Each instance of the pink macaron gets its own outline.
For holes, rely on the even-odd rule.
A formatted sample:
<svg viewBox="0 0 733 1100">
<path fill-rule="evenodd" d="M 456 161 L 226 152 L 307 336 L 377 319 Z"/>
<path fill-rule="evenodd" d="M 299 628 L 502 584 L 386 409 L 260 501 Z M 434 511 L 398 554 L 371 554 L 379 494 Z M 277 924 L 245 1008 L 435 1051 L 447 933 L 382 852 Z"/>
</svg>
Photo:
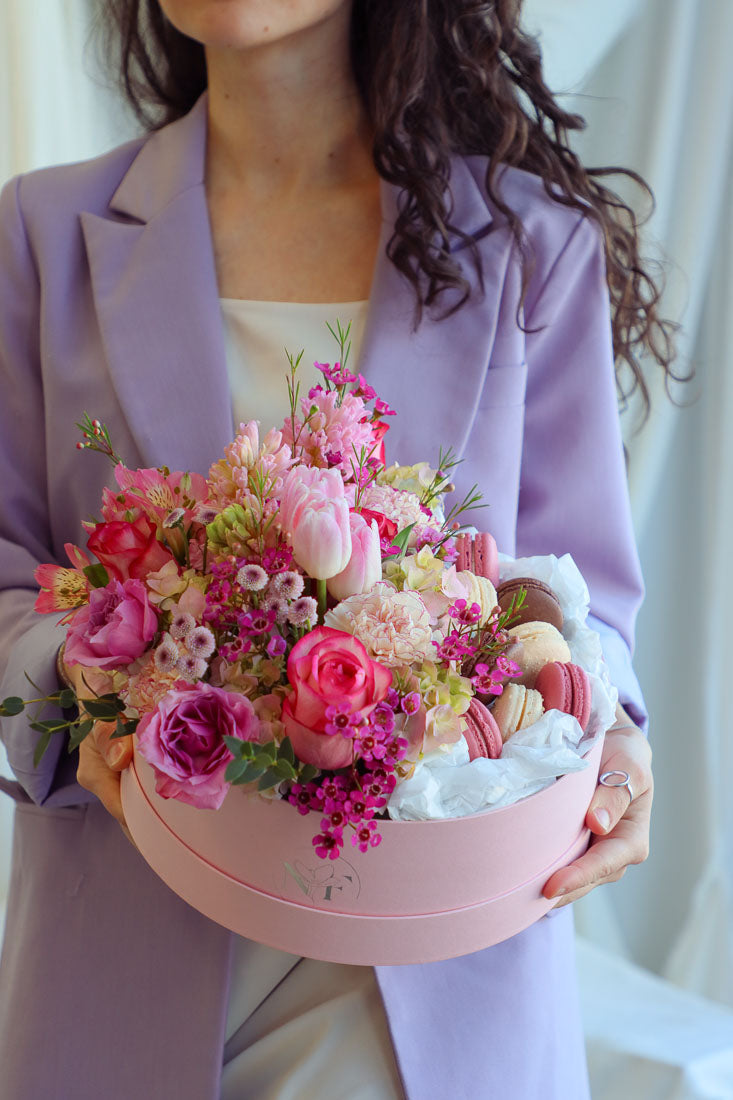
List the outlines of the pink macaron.
<svg viewBox="0 0 733 1100">
<path fill-rule="evenodd" d="M 469 571 L 480 577 L 490 580 L 495 587 L 499 582 L 499 571 L 498 552 L 495 540 L 491 534 L 484 532 L 471 536 L 465 533 L 457 535 L 455 541 L 457 556 L 455 564 L 457 572 Z"/>
<path fill-rule="evenodd" d="M 587 672 L 578 665 L 571 663 L 550 662 L 541 669 L 536 679 L 535 686 L 542 696 L 546 710 L 556 709 L 575 716 L 584 732 L 588 724 L 591 711 L 591 684 Z"/>
<path fill-rule="evenodd" d="M 471 701 L 468 710 L 464 716 L 467 726 L 464 734 L 468 747 L 470 760 L 481 758 L 495 759 L 500 756 L 503 744 L 500 729 L 491 713 L 480 700 L 474 697 Z"/>
</svg>

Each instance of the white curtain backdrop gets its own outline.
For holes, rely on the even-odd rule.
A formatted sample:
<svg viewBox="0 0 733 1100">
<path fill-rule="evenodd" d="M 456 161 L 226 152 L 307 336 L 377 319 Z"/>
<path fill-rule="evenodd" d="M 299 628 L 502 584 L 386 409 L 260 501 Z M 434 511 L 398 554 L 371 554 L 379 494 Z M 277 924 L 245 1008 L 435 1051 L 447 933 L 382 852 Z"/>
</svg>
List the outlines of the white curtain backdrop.
<svg viewBox="0 0 733 1100">
<path fill-rule="evenodd" d="M 696 380 L 674 391 L 687 407 L 672 406 L 651 363 L 648 370 L 654 412 L 641 434 L 635 435 L 637 407 L 624 414 L 633 508 L 648 593 L 639 623 L 636 664 L 652 717 L 656 788 L 651 857 L 612 887 L 596 891 L 575 906 L 586 1034 L 594 1100 L 729 1100 L 733 1095 L 733 802 L 726 789 L 733 772 L 733 723 L 727 693 L 733 650 L 728 619 L 733 608 L 729 547 L 733 542 L 733 437 L 733 227 L 733 0 L 525 0 L 525 23 L 541 37 L 550 87 L 567 94 L 562 103 L 588 118 L 588 130 L 574 141 L 586 165 L 623 165 L 640 171 L 654 189 L 658 208 L 645 230 L 646 254 L 671 260 L 662 315 L 683 320 L 680 369 L 695 365 Z M 99 83 L 87 44 L 93 0 L 5 0 L 0 25 L 0 87 L 1 181 L 19 171 L 99 153 L 133 133 L 129 119 Z M 9 800 L 0 800 L 0 922 L 9 861 L 11 818 Z M 644 210 L 638 193 L 614 176 L 607 182 Z"/>
</svg>

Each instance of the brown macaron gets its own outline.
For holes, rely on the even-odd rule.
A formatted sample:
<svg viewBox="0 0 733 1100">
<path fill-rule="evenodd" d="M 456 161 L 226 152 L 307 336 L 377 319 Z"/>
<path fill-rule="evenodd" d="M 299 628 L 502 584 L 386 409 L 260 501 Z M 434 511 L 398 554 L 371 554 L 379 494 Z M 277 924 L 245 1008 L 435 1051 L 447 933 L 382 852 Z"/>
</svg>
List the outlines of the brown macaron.
<svg viewBox="0 0 733 1100">
<path fill-rule="evenodd" d="M 564 618 L 561 607 L 556 595 L 548 585 L 537 579 L 529 577 L 521 577 L 506 581 L 500 585 L 497 591 L 498 604 L 502 612 L 506 612 L 521 589 L 526 589 L 526 595 L 523 603 L 509 625 L 513 627 L 524 623 L 541 621 L 549 623 L 558 630 L 562 630 Z"/>
</svg>

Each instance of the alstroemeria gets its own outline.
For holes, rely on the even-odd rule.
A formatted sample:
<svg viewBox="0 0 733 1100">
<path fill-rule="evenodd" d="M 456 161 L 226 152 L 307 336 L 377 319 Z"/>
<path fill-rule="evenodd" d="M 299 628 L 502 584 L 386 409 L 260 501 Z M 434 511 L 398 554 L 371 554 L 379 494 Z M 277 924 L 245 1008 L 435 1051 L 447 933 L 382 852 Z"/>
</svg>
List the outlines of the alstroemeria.
<svg viewBox="0 0 733 1100">
<path fill-rule="evenodd" d="M 41 613 L 53 613 L 61 611 L 71 612 L 89 602 L 90 584 L 83 570 L 91 564 L 89 556 L 74 544 L 66 543 L 64 547 L 72 568 L 65 567 L 50 563 L 39 565 L 33 574 L 41 589 L 35 603 L 35 610 Z M 68 621 L 69 615 L 62 622 Z"/>
</svg>

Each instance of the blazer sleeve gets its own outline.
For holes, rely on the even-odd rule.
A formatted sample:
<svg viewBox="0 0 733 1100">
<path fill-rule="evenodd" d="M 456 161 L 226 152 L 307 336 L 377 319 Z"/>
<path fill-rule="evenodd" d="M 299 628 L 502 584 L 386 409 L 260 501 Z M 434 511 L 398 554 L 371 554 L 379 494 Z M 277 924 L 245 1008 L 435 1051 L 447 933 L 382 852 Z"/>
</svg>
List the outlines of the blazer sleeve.
<svg viewBox="0 0 733 1100">
<path fill-rule="evenodd" d="M 616 392 L 609 295 L 606 280 L 605 253 L 600 228 L 581 214 L 541 285 L 526 301 L 527 394 L 517 524 L 517 556 L 570 552 L 588 583 L 591 600 L 591 625 L 599 631 L 610 675 L 619 690 L 620 701 L 645 730 L 648 717 L 631 662 L 636 614 L 645 594 L 633 531 Z"/>
<path fill-rule="evenodd" d="M 58 690 L 54 659 L 65 634 L 58 624 L 59 616 L 40 615 L 33 610 L 38 589 L 33 574 L 38 563 L 55 560 L 48 516 L 44 422 L 53 410 L 45 409 L 40 360 L 40 280 L 28 242 L 20 207 L 21 177 L 8 182 L 0 195 L 0 483 L 0 699 L 14 694 L 27 698 L 30 689 L 25 672 L 45 694 Z M 33 754 L 40 735 L 29 728 L 28 713 L 1 721 L 0 728 L 11 768 L 28 797 L 38 804 L 53 806 L 89 801 L 91 795 L 75 782 L 76 759 L 66 752 L 67 738 L 55 734 L 38 770 L 33 767 Z M 54 717 L 52 708 L 48 708 L 43 717 Z"/>
</svg>

